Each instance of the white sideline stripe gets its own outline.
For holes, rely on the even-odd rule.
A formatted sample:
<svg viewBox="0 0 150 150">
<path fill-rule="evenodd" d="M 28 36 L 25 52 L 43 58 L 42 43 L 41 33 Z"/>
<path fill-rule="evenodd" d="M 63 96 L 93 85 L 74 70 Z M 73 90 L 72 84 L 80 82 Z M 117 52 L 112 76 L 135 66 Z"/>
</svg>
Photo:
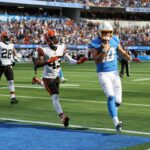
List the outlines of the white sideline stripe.
<svg viewBox="0 0 150 150">
<path fill-rule="evenodd" d="M 84 100 L 70 99 L 66 99 L 62 98 L 59 100 L 64 101 L 72 101 L 76 102 L 91 103 L 100 103 L 104 104 L 108 103 L 106 101 L 102 101 L 96 100 L 98 101 L 91 100 L 93 101 L 89 100 Z M 17 96 L 17 97 L 29 99 L 44 99 L 48 100 L 51 98 L 43 97 L 39 97 L 25 96 Z M 150 105 L 146 104 L 141 104 L 127 103 L 123 103 L 123 105 L 135 106 L 150 107 Z M 2 94 L 0 94 L 0 96 L 10 97 L 10 95 Z"/>
<path fill-rule="evenodd" d="M 150 78 L 142 78 L 138 79 L 131 80 L 133 81 L 137 81 L 135 82 L 140 81 L 145 81 L 150 80 Z"/>
<path fill-rule="evenodd" d="M 47 125 L 59 126 L 63 127 L 63 125 L 62 124 L 54 123 L 45 122 L 37 121 L 22 120 L 18 119 L 6 118 L 0 118 L 0 120 L 7 121 L 11 121 L 25 123 L 30 123 L 34 124 Z M 110 131 L 115 131 L 116 133 L 115 129 L 107 128 L 101 128 L 91 127 L 85 126 L 73 125 L 69 125 L 69 127 L 76 128 L 80 128 L 78 129 L 83 128 L 85 128 L 93 130 Z M 134 131 L 126 130 L 122 130 L 123 133 L 128 133 L 137 134 L 146 135 L 150 135 L 150 132 L 146 132 Z"/>
</svg>

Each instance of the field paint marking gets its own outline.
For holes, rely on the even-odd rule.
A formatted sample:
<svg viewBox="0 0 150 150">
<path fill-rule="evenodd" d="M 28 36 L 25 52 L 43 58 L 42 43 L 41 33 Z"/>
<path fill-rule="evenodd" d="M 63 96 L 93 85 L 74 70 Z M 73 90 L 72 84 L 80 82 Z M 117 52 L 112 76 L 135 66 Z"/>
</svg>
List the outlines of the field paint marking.
<svg viewBox="0 0 150 150">
<path fill-rule="evenodd" d="M 140 81 L 145 81 L 150 80 L 150 78 L 142 78 L 138 79 L 131 80 L 133 81 L 137 81 L 135 82 Z"/>
<path fill-rule="evenodd" d="M 0 87 L 0 89 L 8 89 L 8 87 Z"/>
<path fill-rule="evenodd" d="M 144 78 L 144 80 L 139 79 L 135 79 L 131 80 L 133 82 L 123 81 L 122 80 L 122 84 L 127 84 L 138 85 L 136 84 L 141 85 L 149 85 L 150 83 L 149 83 L 135 82 L 138 81 L 145 81 L 145 79 L 146 79 L 150 80 L 150 78 Z M 73 79 L 74 82 L 85 83 L 98 83 L 98 80 L 94 81 L 88 81 L 90 80 L 86 81 L 74 80 Z M 81 86 L 78 84 L 68 84 L 64 83 L 66 84 L 60 84 L 60 86 L 70 86 L 72 85 L 75 86 L 73 85 L 77 86 Z M 7 85 L 9 84 L 5 83 L 1 82 L 0 85 Z M 17 85 L 22 85 L 20 84 L 14 84 Z M 32 85 L 31 83 L 30 85 Z"/>
<path fill-rule="evenodd" d="M 102 89 L 100 88 L 86 88 L 78 87 L 81 85 L 75 84 L 60 84 L 61 87 L 70 88 L 76 88 L 76 86 L 78 90 L 79 89 L 87 90 L 85 89 L 90 90 L 88 89 L 93 90 L 98 90 L 102 91 Z M 15 87 L 27 88 L 34 89 L 42 89 L 44 88 L 39 85 L 28 85 L 24 86 L 24 85 L 15 84 Z M 124 90 L 122 91 L 129 92 L 133 92 L 140 93 L 138 92 L 142 93 L 140 92 L 149 93 L 150 93 L 150 91 L 146 91 L 132 90 Z M 7 87 L 0 87 L 0 89 L 7 89 Z"/>
<path fill-rule="evenodd" d="M 28 88 L 40 88 L 38 89 L 45 88 L 39 85 L 16 85 L 15 87 Z M 77 84 L 60 84 L 61 87 L 79 87 L 81 85 Z"/>
<path fill-rule="evenodd" d="M 39 85 L 19 85 L 15 84 L 15 87 L 25 88 L 38 89 L 42 89 L 45 88 Z M 81 85 L 77 84 L 60 84 L 61 87 L 78 87 Z M 8 87 L 0 87 L 0 89 L 8 89 Z"/>
<path fill-rule="evenodd" d="M 105 104 L 108 102 L 103 101 L 99 101 L 98 99 L 97 101 L 91 100 L 93 101 L 89 100 L 82 100 L 72 99 L 68 99 L 60 98 L 60 100 L 64 101 L 68 101 L 81 102 L 88 103 L 86 102 L 91 103 L 100 103 Z M 17 97 L 29 99 L 44 99 L 48 100 L 51 98 L 43 97 L 39 97 L 25 96 L 17 96 Z M 135 106 L 150 107 L 150 105 L 146 104 L 141 104 L 127 103 L 123 103 L 123 105 L 134 106 Z M 2 94 L 0 94 L 0 96 L 10 97 L 10 95 Z"/>
<path fill-rule="evenodd" d="M 25 123 L 30 123 L 35 124 L 46 125 L 59 126 L 63 127 L 63 126 L 62 124 L 54 123 L 45 122 L 37 121 L 22 120 L 18 119 L 6 118 L 0 118 L 0 120 L 7 121 L 11 121 Z M 81 128 L 85 128 L 93 130 L 109 131 L 115 131 L 117 133 L 115 129 L 107 128 L 100 128 L 85 126 L 73 125 L 69 125 L 69 127 L 83 129 Z M 150 132 L 144 132 L 134 131 L 126 130 L 122 130 L 122 133 L 128 133 L 137 134 L 146 135 L 150 135 Z"/>
</svg>

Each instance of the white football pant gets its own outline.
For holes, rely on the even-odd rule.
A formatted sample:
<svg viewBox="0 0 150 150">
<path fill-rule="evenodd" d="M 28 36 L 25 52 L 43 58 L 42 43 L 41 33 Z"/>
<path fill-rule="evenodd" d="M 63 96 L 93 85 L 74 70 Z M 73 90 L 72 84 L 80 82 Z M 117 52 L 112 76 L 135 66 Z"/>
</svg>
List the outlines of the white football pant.
<svg viewBox="0 0 150 150">
<path fill-rule="evenodd" d="M 118 104 L 121 104 L 122 100 L 122 88 L 121 81 L 119 76 L 118 71 L 112 71 L 110 72 L 99 72 L 98 75 L 99 82 L 104 92 L 107 97 L 110 96 L 115 96 L 116 100 L 115 102 Z"/>
</svg>

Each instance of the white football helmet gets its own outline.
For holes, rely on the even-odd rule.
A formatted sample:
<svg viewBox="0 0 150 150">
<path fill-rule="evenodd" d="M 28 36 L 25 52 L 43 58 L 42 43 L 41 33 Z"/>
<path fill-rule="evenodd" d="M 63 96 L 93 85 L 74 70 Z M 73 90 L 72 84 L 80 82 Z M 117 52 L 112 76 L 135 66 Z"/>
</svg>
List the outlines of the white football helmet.
<svg viewBox="0 0 150 150">
<path fill-rule="evenodd" d="M 104 22 L 100 24 L 98 31 L 99 36 L 104 40 L 110 40 L 111 36 L 112 38 L 113 33 L 113 29 L 112 25 L 108 22 Z M 107 35 L 107 32 L 111 33 L 110 34 L 110 36 Z"/>
</svg>

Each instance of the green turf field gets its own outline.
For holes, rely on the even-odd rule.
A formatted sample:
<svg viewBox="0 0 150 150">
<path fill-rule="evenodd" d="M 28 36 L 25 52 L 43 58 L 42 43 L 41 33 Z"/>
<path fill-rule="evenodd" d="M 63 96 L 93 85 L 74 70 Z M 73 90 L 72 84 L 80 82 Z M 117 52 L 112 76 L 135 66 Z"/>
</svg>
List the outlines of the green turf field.
<svg viewBox="0 0 150 150">
<path fill-rule="evenodd" d="M 84 126 L 86 130 L 92 130 L 89 128 L 94 128 L 99 132 L 112 132 L 114 131 L 98 130 L 96 129 L 99 128 L 114 129 L 113 124 L 111 119 L 108 114 L 107 109 L 106 98 L 104 94 L 99 85 L 96 71 L 94 62 L 88 62 L 81 65 L 71 65 L 64 63 L 62 63 L 63 72 L 65 77 L 68 81 L 64 84 L 61 84 L 60 91 L 60 95 L 61 103 L 65 113 L 69 115 L 71 125 Z M 8 118 L 24 120 L 37 121 L 47 122 L 52 123 L 61 123 L 51 104 L 50 96 L 48 94 L 45 90 L 36 85 L 31 84 L 32 77 L 34 76 L 33 66 L 30 62 L 26 64 L 17 64 L 14 68 L 17 99 L 19 99 L 19 104 L 14 106 L 10 105 L 10 101 L 9 92 L 7 88 L 7 83 L 5 78 L 3 76 L 0 82 L 0 118 Z M 129 77 L 124 76 L 122 80 L 123 90 L 123 103 L 119 110 L 119 117 L 124 123 L 123 130 L 127 131 L 121 134 L 130 134 L 150 137 L 150 62 L 144 62 L 142 63 L 131 63 L 131 76 Z M 143 147 L 139 146 L 133 149 L 139 149 L 150 148 L 150 144 L 145 144 Z M 38 74 L 39 78 L 41 75 L 41 69 L 39 69 Z M 128 131 L 135 131 L 130 133 Z M 135 133 L 136 130 L 139 134 Z"/>
</svg>

